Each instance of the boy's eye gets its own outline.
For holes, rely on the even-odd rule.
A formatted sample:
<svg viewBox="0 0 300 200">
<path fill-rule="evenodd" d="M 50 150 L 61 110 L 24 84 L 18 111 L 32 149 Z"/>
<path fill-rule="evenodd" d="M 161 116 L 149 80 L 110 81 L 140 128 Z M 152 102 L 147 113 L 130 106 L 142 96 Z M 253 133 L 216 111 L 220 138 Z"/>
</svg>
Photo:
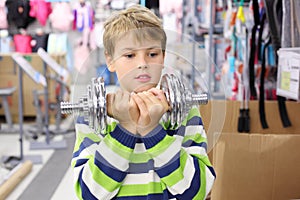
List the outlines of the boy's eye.
<svg viewBox="0 0 300 200">
<path fill-rule="evenodd" d="M 158 53 L 154 52 L 156 53 L 153 52 L 151 53 L 149 53 L 150 58 L 151 57 L 154 57 L 158 55 Z"/>
<path fill-rule="evenodd" d="M 124 56 L 127 58 L 133 58 L 134 56 L 134 54 L 125 54 Z"/>
</svg>

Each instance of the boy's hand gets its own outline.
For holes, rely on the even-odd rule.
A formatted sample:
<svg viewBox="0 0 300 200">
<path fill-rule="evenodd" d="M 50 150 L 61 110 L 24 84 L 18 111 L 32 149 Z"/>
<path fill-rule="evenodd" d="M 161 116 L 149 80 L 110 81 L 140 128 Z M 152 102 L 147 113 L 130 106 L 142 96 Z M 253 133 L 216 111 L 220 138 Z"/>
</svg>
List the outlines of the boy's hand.
<svg viewBox="0 0 300 200">
<path fill-rule="evenodd" d="M 143 136 L 145 136 L 157 126 L 160 120 L 163 115 L 169 108 L 169 106 L 163 91 L 156 88 L 151 88 L 150 90 L 135 94 L 134 93 L 131 97 L 135 102 L 138 107 L 139 111 L 139 117 L 137 123 L 137 132 Z"/>
<path fill-rule="evenodd" d="M 137 125 L 139 117 L 139 110 L 136 104 L 131 97 L 130 93 L 123 91 L 119 90 L 114 94 L 107 94 L 107 111 L 108 115 L 118 120 L 121 126 L 130 132 L 134 134 L 138 133 L 137 132 Z"/>
</svg>

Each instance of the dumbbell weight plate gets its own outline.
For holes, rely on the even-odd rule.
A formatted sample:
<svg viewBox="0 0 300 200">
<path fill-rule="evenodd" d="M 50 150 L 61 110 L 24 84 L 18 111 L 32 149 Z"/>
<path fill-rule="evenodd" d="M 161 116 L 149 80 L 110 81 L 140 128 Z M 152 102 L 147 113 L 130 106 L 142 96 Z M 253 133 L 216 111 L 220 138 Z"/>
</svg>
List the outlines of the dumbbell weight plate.
<svg viewBox="0 0 300 200">
<path fill-rule="evenodd" d="M 168 111 L 163 115 L 162 120 L 165 122 L 171 123 L 171 112 L 172 108 L 175 106 L 172 104 L 174 101 L 174 97 L 171 93 L 169 89 L 170 88 L 171 88 L 170 78 L 168 74 L 166 74 L 162 76 L 160 88 L 164 93 L 166 97 L 167 102 L 169 102 L 170 110 L 170 111 Z"/>
<path fill-rule="evenodd" d="M 172 74 L 174 86 L 174 88 L 176 95 L 176 100 L 177 108 L 176 113 L 173 114 L 176 116 L 176 126 L 178 126 L 182 121 L 185 116 L 185 105 L 186 107 L 185 100 L 185 91 L 184 87 L 182 83 L 178 77 Z"/>
<path fill-rule="evenodd" d="M 95 121 L 94 128 L 97 133 L 103 133 L 105 130 L 107 122 L 107 110 L 106 105 L 107 107 L 106 100 L 106 90 L 104 84 L 104 80 L 102 77 L 98 77 L 93 80 L 92 83 L 94 89 L 93 90 L 93 104 L 94 110 L 93 110 L 95 118 L 94 119 Z"/>
</svg>

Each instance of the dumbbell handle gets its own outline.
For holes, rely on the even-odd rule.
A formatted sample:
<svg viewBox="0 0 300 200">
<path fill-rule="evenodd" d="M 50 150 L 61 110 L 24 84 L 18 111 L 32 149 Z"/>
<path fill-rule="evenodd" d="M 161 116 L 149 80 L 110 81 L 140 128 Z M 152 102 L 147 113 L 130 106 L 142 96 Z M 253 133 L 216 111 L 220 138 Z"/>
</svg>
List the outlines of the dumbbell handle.
<svg viewBox="0 0 300 200">
<path fill-rule="evenodd" d="M 195 105 L 203 105 L 208 103 L 208 95 L 207 93 L 204 93 L 200 94 L 192 94 L 192 104 Z"/>
<path fill-rule="evenodd" d="M 61 113 L 64 114 L 80 114 L 84 109 L 84 105 L 83 105 L 79 103 L 62 102 L 61 102 Z"/>
</svg>

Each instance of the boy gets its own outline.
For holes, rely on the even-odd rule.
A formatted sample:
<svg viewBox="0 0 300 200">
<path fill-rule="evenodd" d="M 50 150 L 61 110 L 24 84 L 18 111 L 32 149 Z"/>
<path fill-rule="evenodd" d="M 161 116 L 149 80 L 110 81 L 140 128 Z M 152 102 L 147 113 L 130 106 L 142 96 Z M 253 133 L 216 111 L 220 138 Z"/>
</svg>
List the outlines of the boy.
<svg viewBox="0 0 300 200">
<path fill-rule="evenodd" d="M 174 130 L 169 129 L 167 124 L 160 123 L 161 116 L 170 108 L 163 92 L 156 88 L 161 76 L 165 56 L 166 36 L 159 19 L 148 9 L 137 5 L 120 12 L 109 19 L 104 26 L 105 30 L 103 37 L 106 60 L 109 70 L 117 73 L 121 89 L 114 94 L 108 95 L 108 115 L 117 120 L 107 125 L 105 134 L 97 135 L 84 124 L 76 124 L 76 142 L 72 162 L 74 173 L 76 193 L 79 199 L 156 199 L 182 199 L 186 200 L 195 199 L 199 200 L 205 199 L 213 184 L 215 177 L 214 171 L 209 161 L 206 151 L 206 135 L 203 127 L 198 108 L 191 109 L 185 121 Z"/>
</svg>

